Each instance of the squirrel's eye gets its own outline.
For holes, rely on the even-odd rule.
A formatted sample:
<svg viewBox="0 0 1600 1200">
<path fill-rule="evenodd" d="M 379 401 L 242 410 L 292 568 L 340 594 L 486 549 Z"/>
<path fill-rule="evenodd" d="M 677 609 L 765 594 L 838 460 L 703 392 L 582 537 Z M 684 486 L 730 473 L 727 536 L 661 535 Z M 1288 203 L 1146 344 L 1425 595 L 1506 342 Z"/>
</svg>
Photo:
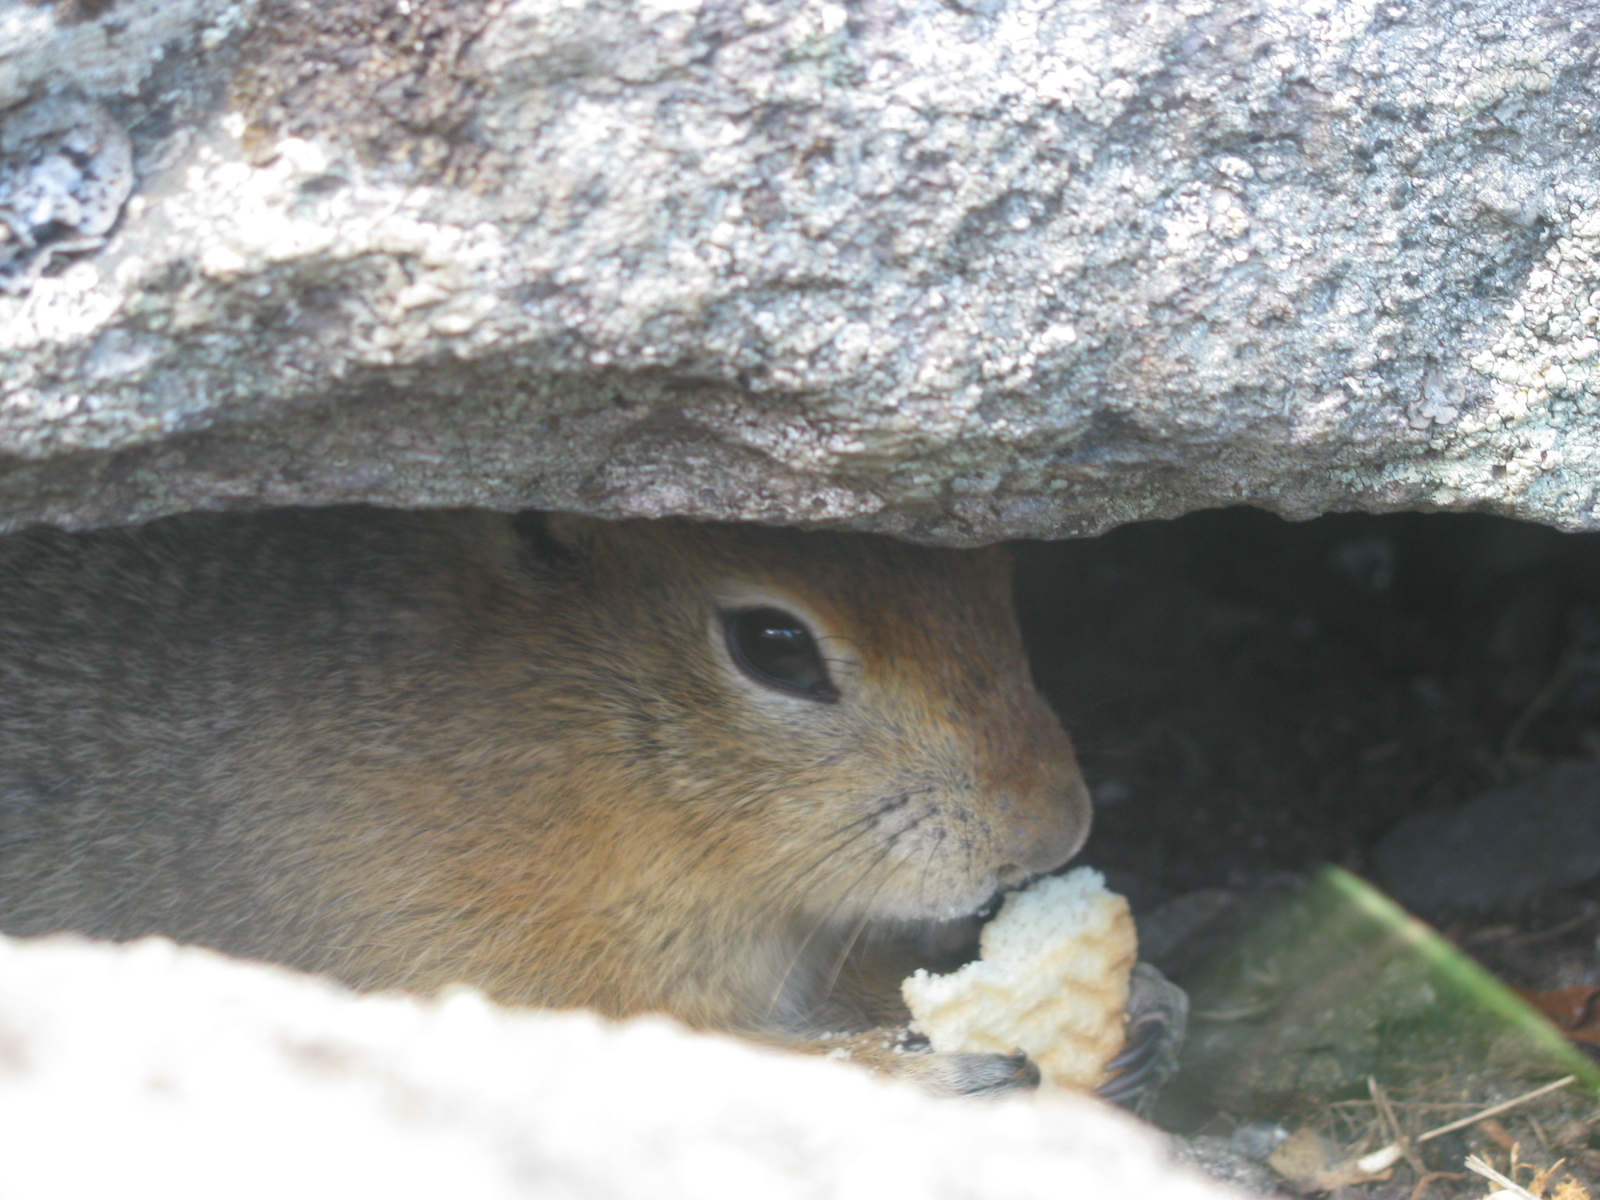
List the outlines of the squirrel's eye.
<svg viewBox="0 0 1600 1200">
<path fill-rule="evenodd" d="M 804 624 L 793 616 L 776 608 L 762 607 L 725 614 L 724 619 L 729 650 L 735 662 L 758 682 L 820 701 L 837 701 L 838 695 L 814 638 Z"/>
</svg>

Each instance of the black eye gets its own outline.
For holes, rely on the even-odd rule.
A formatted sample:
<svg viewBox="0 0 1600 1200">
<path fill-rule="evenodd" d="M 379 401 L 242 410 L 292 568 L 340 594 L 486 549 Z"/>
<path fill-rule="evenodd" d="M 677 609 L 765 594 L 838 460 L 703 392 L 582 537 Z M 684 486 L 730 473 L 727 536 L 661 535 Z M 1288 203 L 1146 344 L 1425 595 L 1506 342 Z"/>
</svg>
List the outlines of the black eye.
<svg viewBox="0 0 1600 1200">
<path fill-rule="evenodd" d="M 797 618 L 776 608 L 762 607 L 726 614 L 724 618 L 729 650 L 735 662 L 750 676 L 763 684 L 821 701 L 836 701 L 838 696 L 816 643 L 808 629 Z"/>
</svg>

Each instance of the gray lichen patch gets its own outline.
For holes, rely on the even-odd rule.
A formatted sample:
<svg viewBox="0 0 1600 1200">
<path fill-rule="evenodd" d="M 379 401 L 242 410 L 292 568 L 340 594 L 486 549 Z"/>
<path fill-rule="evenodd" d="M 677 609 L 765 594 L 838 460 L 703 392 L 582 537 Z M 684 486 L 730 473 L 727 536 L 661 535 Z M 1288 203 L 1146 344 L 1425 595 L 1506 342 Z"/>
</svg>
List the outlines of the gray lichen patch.
<svg viewBox="0 0 1600 1200">
<path fill-rule="evenodd" d="M 263 0 L 254 25 L 243 38 L 231 89 L 231 106 L 244 122 L 244 149 L 254 162 L 270 161 L 276 144 L 285 137 L 327 137 L 358 153 L 367 167 L 412 167 L 429 179 L 465 185 L 485 146 L 474 137 L 473 118 L 488 83 L 468 53 L 485 32 L 496 6 L 488 0 L 425 0 L 376 6 L 360 0 L 307 4 L 286 0 Z"/>
<path fill-rule="evenodd" d="M 65 93 L 22 106 L 0 118 L 0 289 L 21 292 L 59 256 L 99 249 L 117 219 L 134 185 L 131 149 L 127 134 L 102 106 Z"/>
</svg>

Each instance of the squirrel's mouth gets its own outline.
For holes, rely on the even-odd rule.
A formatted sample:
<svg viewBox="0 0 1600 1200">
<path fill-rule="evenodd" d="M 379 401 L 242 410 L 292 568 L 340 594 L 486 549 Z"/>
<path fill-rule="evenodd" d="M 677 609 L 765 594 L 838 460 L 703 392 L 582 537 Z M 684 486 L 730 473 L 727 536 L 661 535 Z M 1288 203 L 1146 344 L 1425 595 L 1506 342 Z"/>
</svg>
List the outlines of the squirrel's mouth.
<svg viewBox="0 0 1600 1200">
<path fill-rule="evenodd" d="M 1016 888 L 1003 886 L 997 889 L 964 919 L 972 919 L 980 922 L 987 922 L 996 914 L 1005 896 Z"/>
<path fill-rule="evenodd" d="M 903 944 L 913 948 L 920 965 L 935 973 L 949 973 L 978 958 L 980 934 L 983 926 L 995 916 L 1007 896 L 1039 877 L 1037 873 L 1022 873 L 1016 881 L 1005 880 L 969 911 L 950 917 L 931 917 L 878 923 L 878 929 Z"/>
<path fill-rule="evenodd" d="M 981 924 L 994 916 L 1007 895 L 1023 889 L 1046 872 L 1034 872 L 1008 865 L 1000 868 L 995 872 L 996 886 L 987 896 L 970 910 L 951 919 L 957 921 L 975 920 Z"/>
<path fill-rule="evenodd" d="M 931 921 L 930 924 L 960 925 L 967 923 L 975 923 L 980 926 L 994 917 L 1007 896 L 1026 887 L 1045 873 L 1023 871 L 1018 869 L 1002 868 L 999 874 L 999 884 L 990 894 L 968 912 L 940 921 Z"/>
<path fill-rule="evenodd" d="M 1020 872 L 1015 878 L 1003 876 L 997 888 L 972 907 L 949 917 L 923 917 L 884 923 L 898 927 L 902 935 L 914 939 L 919 949 L 934 958 L 953 957 L 957 966 L 978 957 L 978 932 L 1000 909 L 1006 897 L 1033 882 L 1039 876 L 1033 872 Z"/>
<path fill-rule="evenodd" d="M 977 958 L 979 950 L 979 934 L 986 917 L 975 914 L 945 919 L 933 918 L 893 923 L 891 938 L 911 950 L 918 965 L 936 973 L 947 973 Z"/>
<path fill-rule="evenodd" d="M 1007 896 L 1026 887 L 1044 873 L 1019 872 L 1013 877 L 1008 875 L 1002 870 L 999 886 L 969 913 L 957 919 L 962 920 L 974 920 L 982 924 L 994 917 Z"/>
<path fill-rule="evenodd" d="M 984 876 L 967 883 L 965 896 L 950 898 L 942 904 L 926 906 L 919 912 L 895 914 L 901 920 L 917 926 L 934 927 L 972 922 L 980 924 L 995 915 L 1006 896 L 1026 886 L 1045 872 L 1033 872 L 1008 864 L 990 871 Z"/>
</svg>

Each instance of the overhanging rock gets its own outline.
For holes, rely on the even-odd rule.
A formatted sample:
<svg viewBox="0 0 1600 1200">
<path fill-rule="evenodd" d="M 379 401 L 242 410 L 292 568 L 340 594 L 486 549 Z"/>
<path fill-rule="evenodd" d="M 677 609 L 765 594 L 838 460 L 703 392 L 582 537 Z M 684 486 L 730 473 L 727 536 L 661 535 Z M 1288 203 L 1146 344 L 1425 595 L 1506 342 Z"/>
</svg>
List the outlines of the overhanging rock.
<svg viewBox="0 0 1600 1200">
<path fill-rule="evenodd" d="M 860 0 L 856 3 L 494 0 L 60 0 L 0 0 L 0 268 L 0 526 L 126 522 L 186 508 L 297 503 L 473 504 L 842 524 L 952 542 L 1089 533 L 1126 520 L 1244 502 L 1300 517 L 1331 509 L 1484 508 L 1572 528 L 1600 528 L 1600 156 L 1596 152 L 1598 14 L 1583 2 Z"/>
</svg>

